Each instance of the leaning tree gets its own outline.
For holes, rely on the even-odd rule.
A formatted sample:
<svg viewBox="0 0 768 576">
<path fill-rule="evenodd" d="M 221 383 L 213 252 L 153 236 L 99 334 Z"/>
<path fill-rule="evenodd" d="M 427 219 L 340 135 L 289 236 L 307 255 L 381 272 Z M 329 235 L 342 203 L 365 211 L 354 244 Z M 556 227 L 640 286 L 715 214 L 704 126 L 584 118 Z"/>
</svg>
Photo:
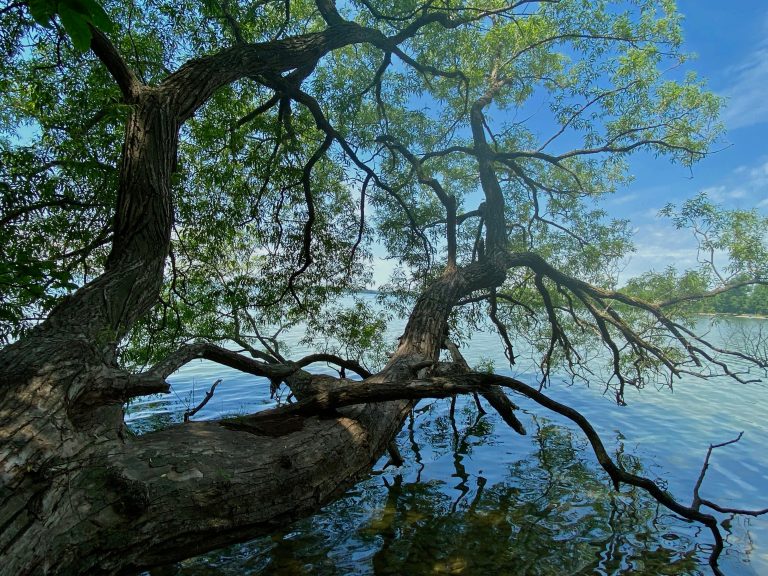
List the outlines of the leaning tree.
<svg viewBox="0 0 768 576">
<path fill-rule="evenodd" d="M 621 403 L 626 387 L 688 373 L 748 377 L 729 366 L 732 359 L 766 368 L 759 351 L 724 350 L 694 333 L 685 316 L 706 296 L 759 283 L 765 276 L 764 222 L 757 213 L 720 213 L 700 198 L 671 213 L 679 226 L 692 226 L 701 239 L 702 266 L 692 272 L 644 276 L 624 291 L 616 290 L 616 264 L 632 247 L 627 222 L 607 220 L 599 200 L 627 181 L 626 157 L 635 152 L 665 155 L 687 165 L 702 157 L 718 136 L 718 100 L 682 69 L 679 17 L 671 0 L 592 2 L 557 0 L 403 2 L 306 0 L 108 2 L 32 0 L 6 3 L 0 10 L 3 56 L 0 66 L 0 223 L 0 546 L 3 574 L 132 572 L 265 533 L 319 509 L 361 476 L 387 449 L 416 398 L 479 394 L 522 434 L 507 389 L 571 418 L 582 428 L 615 486 L 640 485 L 677 514 L 710 527 L 715 541 L 712 568 L 723 545 L 716 518 L 703 508 L 725 509 L 696 495 L 691 506 L 680 504 L 651 480 L 634 475 L 613 462 L 586 419 L 541 392 L 553 372 L 594 379 L 605 362 L 603 381 Z M 126 428 L 123 407 L 132 397 L 168 391 L 167 376 L 193 358 L 204 358 L 288 386 L 297 401 L 255 415 L 178 425 L 136 437 Z M 359 308 L 342 312 L 327 305 L 370 280 L 373 249 L 383 249 L 399 263 L 387 288 L 409 319 L 395 350 L 373 373 L 369 352 L 380 340 L 381 326 Z M 539 354 L 540 383 L 471 372 L 455 343 L 483 321 L 496 328 L 513 363 L 515 339 L 525 338 Z M 279 329 L 303 321 L 314 336 L 332 334 L 343 346 L 292 362 L 279 346 Z M 318 360 L 338 365 L 341 378 L 313 376 L 303 368 Z M 346 380 L 345 371 L 357 372 L 363 382 Z M 591 355 L 597 341 L 606 353 Z"/>
</svg>

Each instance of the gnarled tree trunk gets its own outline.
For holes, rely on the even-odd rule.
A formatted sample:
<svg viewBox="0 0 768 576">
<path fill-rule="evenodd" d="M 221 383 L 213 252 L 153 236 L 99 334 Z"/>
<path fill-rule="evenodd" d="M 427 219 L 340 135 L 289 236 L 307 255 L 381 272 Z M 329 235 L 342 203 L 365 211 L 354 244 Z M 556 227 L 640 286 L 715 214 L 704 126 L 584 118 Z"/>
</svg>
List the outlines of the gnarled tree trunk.
<svg viewBox="0 0 768 576">
<path fill-rule="evenodd" d="M 353 406 L 330 414 L 269 420 L 189 423 L 135 438 L 126 432 L 122 405 L 131 397 L 169 390 L 162 369 L 133 376 L 116 366 L 116 346 L 157 299 L 168 252 L 173 216 L 170 188 L 180 125 L 219 87 L 245 75 L 279 74 L 311 64 L 332 48 L 355 42 L 384 40 L 352 23 L 272 45 L 245 45 L 187 64 L 156 88 L 141 84 L 102 34 L 94 30 L 92 48 L 114 76 L 132 110 L 126 126 L 112 248 L 104 273 L 60 304 L 45 321 L 19 341 L 0 350 L 0 554 L 2 575 L 101 573 L 127 572 L 165 563 L 268 532 L 316 509 L 336 496 L 373 465 L 398 430 L 411 404 L 406 400 Z M 418 368 L 437 360 L 450 311 L 458 300 L 476 288 L 498 286 L 504 279 L 504 263 L 490 258 L 462 269 L 453 265 L 418 299 L 399 347 L 383 371 L 368 380 L 379 385 L 415 378 Z"/>
<path fill-rule="evenodd" d="M 3 375 L 14 375 L 3 385 L 2 504 L 0 511 L 2 527 L 3 574 L 88 573 L 128 572 L 184 558 L 213 548 L 263 534 L 311 512 L 338 495 L 377 461 L 399 428 L 411 404 L 406 401 L 381 402 L 344 409 L 334 415 L 269 419 L 187 423 L 136 438 L 123 433 L 122 410 L 114 395 L 82 393 L 88 389 L 115 391 L 125 376 L 107 364 L 92 343 L 69 336 L 51 336 L 53 328 L 43 327 L 32 337 L 2 352 Z M 436 359 L 451 304 L 458 297 L 459 275 L 455 272 L 439 281 L 419 299 L 399 349 L 382 372 L 370 378 L 369 382 L 401 381 L 415 377 L 414 367 Z"/>
</svg>

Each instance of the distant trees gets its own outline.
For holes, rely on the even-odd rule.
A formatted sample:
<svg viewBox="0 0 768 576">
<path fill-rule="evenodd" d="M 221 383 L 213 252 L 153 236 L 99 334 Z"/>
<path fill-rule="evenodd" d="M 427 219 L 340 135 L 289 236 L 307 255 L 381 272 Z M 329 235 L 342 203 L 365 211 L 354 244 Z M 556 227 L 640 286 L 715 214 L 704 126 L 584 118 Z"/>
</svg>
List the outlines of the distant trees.
<svg viewBox="0 0 768 576">
<path fill-rule="evenodd" d="M 768 288 L 764 285 L 754 285 L 750 286 L 744 286 L 714 297 L 709 301 L 701 303 L 701 311 L 722 314 L 742 314 L 768 316 Z"/>
</svg>

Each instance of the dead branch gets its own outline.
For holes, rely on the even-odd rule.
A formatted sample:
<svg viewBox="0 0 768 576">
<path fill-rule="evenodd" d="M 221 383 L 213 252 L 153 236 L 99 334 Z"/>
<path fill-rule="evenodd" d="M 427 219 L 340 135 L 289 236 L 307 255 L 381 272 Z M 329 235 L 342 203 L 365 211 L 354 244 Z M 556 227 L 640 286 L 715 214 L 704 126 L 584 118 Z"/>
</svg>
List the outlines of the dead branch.
<svg viewBox="0 0 768 576">
<path fill-rule="evenodd" d="M 194 409 L 185 411 L 183 417 L 184 422 L 188 422 L 191 417 L 193 416 L 206 405 L 213 396 L 216 388 L 222 381 L 222 379 L 217 379 L 212 386 L 205 396 L 201 403 L 197 405 Z"/>
</svg>

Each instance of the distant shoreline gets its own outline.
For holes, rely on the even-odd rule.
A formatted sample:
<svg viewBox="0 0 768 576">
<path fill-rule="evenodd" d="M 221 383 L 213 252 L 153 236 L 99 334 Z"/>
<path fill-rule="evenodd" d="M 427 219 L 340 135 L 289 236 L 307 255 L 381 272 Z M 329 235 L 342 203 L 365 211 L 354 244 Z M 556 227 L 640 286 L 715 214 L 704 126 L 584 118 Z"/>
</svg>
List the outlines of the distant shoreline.
<svg viewBox="0 0 768 576">
<path fill-rule="evenodd" d="M 701 316 L 716 317 L 728 317 L 749 319 L 768 320 L 768 316 L 764 315 L 757 314 L 741 313 L 707 313 L 701 312 L 697 314 Z"/>
<path fill-rule="evenodd" d="M 697 312 L 696 314 L 700 316 L 750 319 L 759 320 L 768 320 L 768 315 L 745 313 L 714 312 L 713 312 Z M 375 289 L 365 288 L 351 291 L 354 293 L 360 294 L 375 295 L 386 294 L 388 293 Z"/>
</svg>

